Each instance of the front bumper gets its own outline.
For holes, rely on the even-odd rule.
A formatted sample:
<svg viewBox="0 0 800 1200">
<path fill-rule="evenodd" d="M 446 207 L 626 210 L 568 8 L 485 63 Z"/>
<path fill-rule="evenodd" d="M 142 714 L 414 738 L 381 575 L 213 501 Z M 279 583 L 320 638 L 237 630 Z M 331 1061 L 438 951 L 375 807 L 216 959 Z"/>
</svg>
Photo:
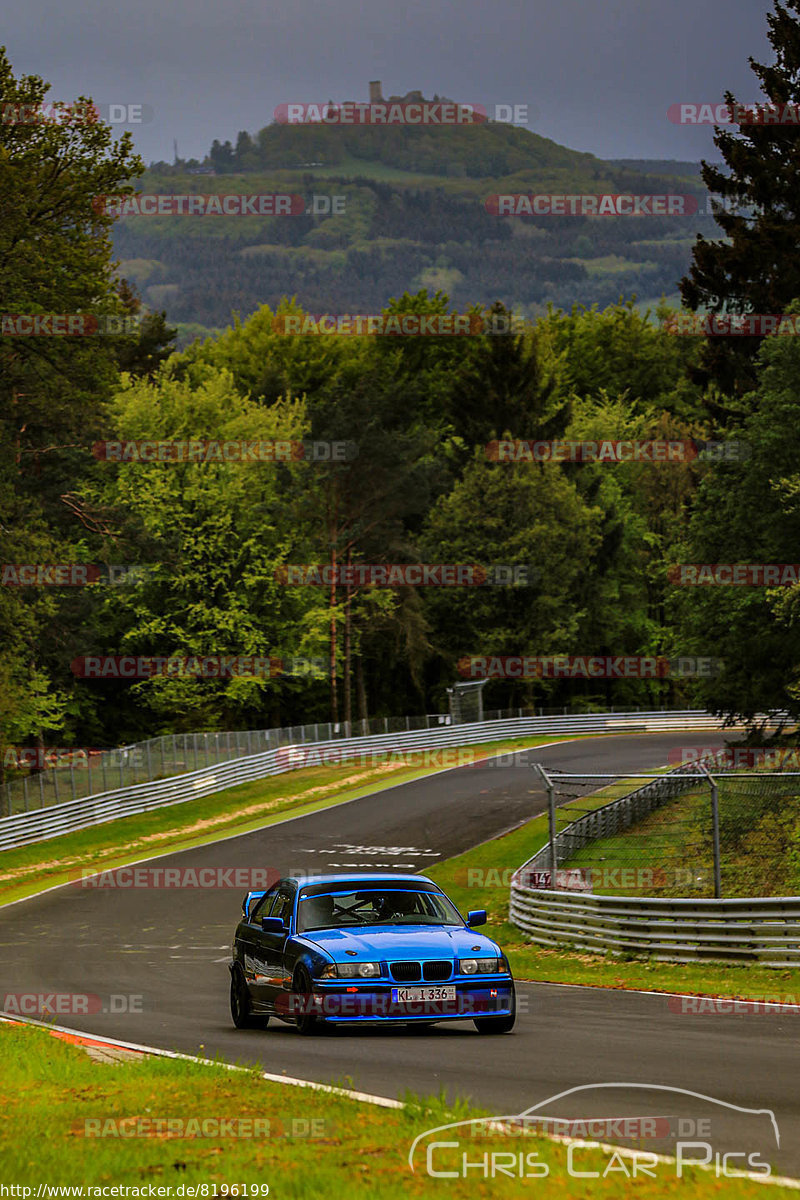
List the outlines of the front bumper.
<svg viewBox="0 0 800 1200">
<path fill-rule="evenodd" d="M 419 1000 L 408 1002 L 392 1001 L 392 989 L 396 984 L 364 984 L 344 986 L 341 980 L 328 984 L 317 980 L 311 994 L 293 993 L 279 999 L 278 1012 L 285 1007 L 288 1018 L 306 1013 L 336 1024 L 350 1024 L 370 1022 L 395 1023 L 474 1019 L 480 1017 L 510 1015 L 514 1010 L 514 985 L 510 975 L 496 980 L 445 985 L 455 987 L 456 997 L 450 1000 Z"/>
</svg>

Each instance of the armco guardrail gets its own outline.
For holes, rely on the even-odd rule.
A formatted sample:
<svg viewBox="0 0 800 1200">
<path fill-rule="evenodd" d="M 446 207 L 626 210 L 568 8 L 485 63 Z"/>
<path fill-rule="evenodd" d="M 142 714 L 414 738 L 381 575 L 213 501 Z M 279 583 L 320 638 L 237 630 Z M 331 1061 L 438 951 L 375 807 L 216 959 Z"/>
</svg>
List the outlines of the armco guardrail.
<svg viewBox="0 0 800 1200">
<path fill-rule="evenodd" d="M 297 743 L 329 741 L 335 737 L 346 738 L 427 729 L 450 723 L 450 716 L 438 714 L 399 718 L 377 718 L 367 721 L 313 724 L 257 730 L 219 731 L 170 734 L 107 750 L 73 747 L 40 755 L 36 748 L 9 749 L 7 753 L 13 761 L 20 759 L 45 768 L 8 780 L 0 798 L 0 814 L 7 815 L 105 793 L 112 789 L 127 788 L 217 766 L 223 763 Z"/>
<path fill-rule="evenodd" d="M 515 872 L 510 888 L 510 921 L 535 943 L 556 947 L 563 946 L 602 953 L 647 955 L 658 960 L 684 962 L 707 958 L 741 962 L 758 961 L 770 966 L 793 966 L 800 962 L 800 897 L 728 899 L 681 899 L 599 895 L 529 886 L 536 872 L 550 872 L 552 861 L 565 864 L 576 851 L 593 840 L 617 834 L 675 796 L 698 785 L 697 764 L 684 765 L 593 812 L 584 815 L 556 836 L 554 856 L 549 843 Z M 716 767 L 713 775 L 727 773 Z"/>
<path fill-rule="evenodd" d="M 9 778 L 0 794 L 0 815 L 5 816 L 88 797 L 211 768 L 223 763 L 291 745 L 423 731 L 455 723 L 451 714 L 429 714 L 417 716 L 379 717 L 351 722 L 306 724 L 255 730 L 199 732 L 169 734 L 106 750 L 83 747 L 52 749 L 7 747 L 3 756 L 6 767 L 19 761 L 41 769 Z M 569 709 L 517 708 L 484 713 L 482 720 L 567 716 Z"/>
<path fill-rule="evenodd" d="M 166 779 L 113 790 L 27 812 L 0 818 L 0 851 L 57 836 L 78 829 L 163 806 L 186 802 L 227 788 L 280 773 L 304 764 L 292 761 L 291 748 L 285 746 Z M 694 710 L 623 713 L 592 713 L 566 716 L 528 717 L 444 726 L 402 733 L 305 743 L 302 748 L 321 754 L 334 748 L 342 759 L 383 752 L 407 752 L 542 735 L 618 732 L 654 732 L 674 730 L 721 730 L 722 720 L 706 712 Z"/>
<path fill-rule="evenodd" d="M 658 960 L 684 962 L 707 958 L 742 962 L 758 961 L 771 966 L 796 966 L 800 960 L 800 897 L 706 900 L 595 896 L 557 891 L 539 891 L 512 884 L 511 921 L 534 942 L 551 946 L 565 946 L 597 952 L 628 953 L 650 956 Z"/>
</svg>

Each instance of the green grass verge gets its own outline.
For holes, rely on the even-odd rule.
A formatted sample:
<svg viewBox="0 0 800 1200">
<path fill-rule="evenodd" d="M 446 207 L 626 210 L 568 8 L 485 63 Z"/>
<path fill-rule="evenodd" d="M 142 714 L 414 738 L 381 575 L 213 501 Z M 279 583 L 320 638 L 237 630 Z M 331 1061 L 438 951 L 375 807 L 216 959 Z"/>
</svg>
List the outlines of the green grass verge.
<svg viewBox="0 0 800 1200">
<path fill-rule="evenodd" d="M 800 968 L 773 968 L 757 964 L 728 964 L 721 962 L 703 962 L 684 964 L 658 962 L 645 957 L 601 955 L 575 950 L 550 948 L 526 942 L 520 930 L 508 922 L 510 878 L 514 870 L 545 845 L 548 839 L 547 815 L 539 816 L 505 835 L 428 869 L 428 875 L 443 887 L 464 914 L 471 909 L 487 909 L 489 935 L 497 940 L 506 952 L 517 979 L 592 986 L 682 992 L 727 997 L 800 1002 Z M 583 811 L 599 807 L 629 790 L 631 785 L 620 782 L 593 795 L 562 806 Z M 559 828 L 568 823 L 565 811 L 559 810 Z"/>
<path fill-rule="evenodd" d="M 438 767 L 435 759 L 420 768 L 385 761 L 381 766 L 363 765 L 357 761 L 299 769 L 221 791 L 211 795 L 95 826 L 40 843 L 0 852 L 0 906 L 73 879 L 85 871 L 108 870 L 162 854 L 203 845 L 228 836 L 249 832 L 295 816 L 300 816 L 430 774 Z M 442 750 L 439 762 L 443 770 L 468 760 L 468 754 L 483 755 L 572 740 L 576 738 L 551 736 L 507 740 Z"/>
<path fill-rule="evenodd" d="M 455 1112 L 440 1099 L 410 1101 L 405 1109 L 384 1109 L 333 1094 L 266 1082 L 254 1071 L 238 1072 L 177 1060 L 150 1058 L 113 1065 L 93 1063 L 82 1049 L 55 1038 L 39 1028 L 0 1024 L 0 1095 L 4 1119 L 0 1124 L 0 1183 L 27 1187 L 80 1185 L 85 1198 L 90 1187 L 164 1188 L 162 1196 L 185 1196 L 188 1188 L 205 1185 L 205 1196 L 220 1195 L 263 1196 L 265 1186 L 276 1200 L 301 1200 L 342 1196 L 394 1200 L 404 1197 L 445 1196 L 450 1200 L 474 1200 L 475 1196 L 517 1197 L 531 1183 L 537 1197 L 624 1197 L 632 1190 L 641 1197 L 718 1196 L 723 1185 L 726 1200 L 753 1196 L 753 1184 L 746 1180 L 717 1180 L 713 1174 L 690 1167 L 679 1180 L 674 1164 L 658 1163 L 654 1178 L 629 1179 L 621 1159 L 600 1148 L 579 1150 L 574 1169 L 600 1172 L 601 1178 L 569 1178 L 566 1147 L 535 1135 L 511 1141 L 498 1135 L 475 1138 L 456 1130 L 471 1162 L 491 1152 L 538 1154 L 536 1162 L 547 1166 L 547 1177 L 482 1179 L 474 1169 L 460 1179 L 433 1179 L 425 1172 L 425 1138 L 413 1175 L 407 1163 L 413 1138 L 446 1122 L 491 1114 L 461 1105 Z M 223 1120 L 226 1136 L 202 1136 L 203 1132 L 217 1132 Z M 777 1186 L 764 1195 L 783 1195 L 790 1190 Z M 643 1149 L 661 1150 L 659 1143 L 645 1143 Z M 182 1127 L 156 1124 L 180 1121 Z M 150 1136 L 133 1136 L 146 1129 Z"/>
</svg>

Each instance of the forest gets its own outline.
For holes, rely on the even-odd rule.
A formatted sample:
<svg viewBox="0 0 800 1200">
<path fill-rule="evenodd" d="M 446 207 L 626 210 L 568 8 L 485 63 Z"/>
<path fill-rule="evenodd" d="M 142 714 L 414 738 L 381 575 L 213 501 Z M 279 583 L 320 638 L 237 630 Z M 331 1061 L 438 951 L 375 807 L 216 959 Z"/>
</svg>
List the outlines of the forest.
<svg viewBox="0 0 800 1200">
<path fill-rule="evenodd" d="M 0 746 L 46 744 L 111 746 L 158 734 L 447 711 L 447 689 L 481 662 L 539 662 L 538 670 L 494 670 L 485 689 L 486 707 L 696 705 L 751 721 L 768 708 L 798 713 L 798 572 L 727 574 L 697 564 L 792 564 L 796 554 L 800 484 L 800 350 L 793 336 L 715 337 L 681 330 L 677 305 L 621 296 L 624 271 L 592 293 L 586 262 L 631 252 L 623 219 L 521 219 L 521 233 L 499 223 L 474 198 L 527 170 L 520 131 L 499 131 L 503 160 L 469 169 L 470 145 L 452 143 L 454 190 L 348 179 L 345 215 L 278 222 L 265 234 L 241 218 L 235 235 L 181 218 L 138 218 L 136 235 L 96 204 L 96 196 L 127 196 L 174 177 L 162 163 L 148 178 L 127 134 L 115 141 L 107 125 L 59 123 L 0 127 L 0 276 L 6 314 L 92 314 L 92 336 L 41 335 L 0 338 Z M 712 215 L 717 238 L 698 237 L 684 277 L 667 218 L 648 218 L 647 254 L 690 312 L 795 314 L 800 293 L 797 261 L 782 250 L 797 233 L 795 128 L 744 129 L 716 135 L 726 170 L 707 164 L 693 186 L 731 202 Z M 288 319 L 341 308 L 468 329 L 466 336 L 287 334 Z M 546 144 L 539 168 L 567 191 L 592 175 L 590 191 L 655 190 L 635 164 L 617 167 Z M 220 171 L 273 169 L 297 131 L 280 128 L 209 155 Z M 441 150 L 405 163 L 369 129 L 343 139 L 342 154 L 441 170 Z M 2 52 L 0 91 L 12 103 L 42 103 L 47 90 L 40 78 L 16 75 Z M 542 670 L 551 661 L 643 659 L 657 667 L 640 671 Z M 178 293 L 146 294 L 149 267 L 170 257 L 181 271 Z M 581 453 L 498 454 L 503 444 L 583 445 Z M 212 674 L 162 665 L 213 659 L 247 664 Z M 180 345 L 176 328 L 183 320 L 220 329 Z M 587 452 L 589 446 L 651 446 L 648 452 Z M 302 154 L 321 153 L 310 132 Z"/>
</svg>

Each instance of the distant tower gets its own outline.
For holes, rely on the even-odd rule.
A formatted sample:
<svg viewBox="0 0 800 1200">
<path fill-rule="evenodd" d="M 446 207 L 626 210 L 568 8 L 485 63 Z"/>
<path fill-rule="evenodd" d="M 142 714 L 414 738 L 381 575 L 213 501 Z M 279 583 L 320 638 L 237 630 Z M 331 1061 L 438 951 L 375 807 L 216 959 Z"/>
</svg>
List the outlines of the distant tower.
<svg viewBox="0 0 800 1200">
<path fill-rule="evenodd" d="M 369 81 L 369 95 L 371 104 L 383 102 L 381 81 Z"/>
<path fill-rule="evenodd" d="M 174 139 L 174 165 L 178 165 L 178 146 L 177 141 L 178 140 Z"/>
</svg>

